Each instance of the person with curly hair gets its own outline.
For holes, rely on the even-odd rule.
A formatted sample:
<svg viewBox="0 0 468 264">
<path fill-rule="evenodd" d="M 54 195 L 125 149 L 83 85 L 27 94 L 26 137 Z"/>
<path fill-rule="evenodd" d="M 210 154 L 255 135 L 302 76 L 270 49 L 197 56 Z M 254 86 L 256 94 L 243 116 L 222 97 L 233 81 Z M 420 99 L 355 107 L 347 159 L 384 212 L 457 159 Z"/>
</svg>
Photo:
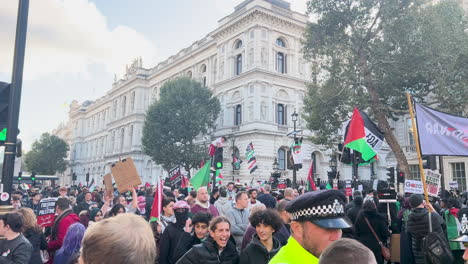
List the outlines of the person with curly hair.
<svg viewBox="0 0 468 264">
<path fill-rule="evenodd" d="M 273 233 L 280 229 L 282 225 L 282 221 L 278 213 L 271 209 L 266 210 L 261 210 L 254 213 L 248 218 L 252 226 L 256 228 L 256 233 L 253 237 L 250 243 L 242 252 L 240 256 L 240 263 L 245 263 L 266 264 L 274 257 L 281 247 L 279 240 L 273 237 Z"/>
</svg>

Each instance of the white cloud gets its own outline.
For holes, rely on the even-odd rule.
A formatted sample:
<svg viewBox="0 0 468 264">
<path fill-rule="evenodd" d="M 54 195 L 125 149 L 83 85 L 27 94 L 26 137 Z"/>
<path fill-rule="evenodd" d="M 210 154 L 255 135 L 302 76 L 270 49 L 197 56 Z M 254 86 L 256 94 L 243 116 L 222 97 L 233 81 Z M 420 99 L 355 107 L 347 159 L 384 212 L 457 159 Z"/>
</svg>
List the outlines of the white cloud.
<svg viewBox="0 0 468 264">
<path fill-rule="evenodd" d="M 41 77 L 59 74 L 70 74 L 84 76 L 89 76 L 89 66 L 93 64 L 102 64 L 109 73 L 123 73 L 126 64 L 130 63 L 136 57 L 141 56 L 144 62 L 151 62 L 155 55 L 155 46 L 145 36 L 131 28 L 121 25 L 111 29 L 107 25 L 106 19 L 99 11 L 94 4 L 86 0 L 40 0 L 42 1 L 30 1 L 27 43 L 24 76 L 26 80 L 36 79 Z M 0 8 L 0 23 L 2 27 L 0 34 L 0 58 L 4 58 L 0 64 L 0 72 L 10 73 L 13 57 L 13 51 L 16 20 L 18 1 L 2 0 L 2 8 Z"/>
</svg>

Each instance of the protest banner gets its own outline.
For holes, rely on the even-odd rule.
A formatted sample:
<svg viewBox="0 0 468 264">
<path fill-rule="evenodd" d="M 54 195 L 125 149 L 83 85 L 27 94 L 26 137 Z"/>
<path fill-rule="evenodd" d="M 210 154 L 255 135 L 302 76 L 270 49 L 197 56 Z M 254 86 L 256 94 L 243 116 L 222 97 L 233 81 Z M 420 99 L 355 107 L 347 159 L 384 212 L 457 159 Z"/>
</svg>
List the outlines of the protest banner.
<svg viewBox="0 0 468 264">
<path fill-rule="evenodd" d="M 409 180 L 405 179 L 405 183 L 404 188 L 405 193 L 424 194 L 422 182 L 417 180 Z"/>
<path fill-rule="evenodd" d="M 450 189 L 457 189 L 459 188 L 458 183 L 457 181 L 450 181 L 449 184 Z"/>
<path fill-rule="evenodd" d="M 428 195 L 434 196 L 438 196 L 439 194 L 440 184 L 441 174 L 435 172 L 431 170 L 427 169 L 426 171 L 425 169 L 426 180 L 427 192 L 428 190 Z"/>
<path fill-rule="evenodd" d="M 128 157 L 111 165 L 111 172 L 114 178 L 119 192 L 122 193 L 128 191 L 128 187 L 129 185 L 133 186 L 137 186 L 142 184 L 141 179 L 137 171 L 133 161 L 131 157 Z"/>
<path fill-rule="evenodd" d="M 180 187 L 182 179 L 181 175 L 182 177 L 181 171 L 179 166 L 177 166 L 169 171 L 168 176 L 169 174 L 169 180 L 172 188 L 173 187 Z"/>
<path fill-rule="evenodd" d="M 38 225 L 42 228 L 47 227 L 49 227 L 53 225 L 55 218 L 55 211 L 56 203 L 58 198 L 45 198 L 40 200 L 40 209 L 38 213 L 37 220 Z"/>
<path fill-rule="evenodd" d="M 350 180 L 346 180 L 345 183 L 345 195 L 348 196 L 352 196 L 352 190 L 353 192 L 352 185 L 352 181 Z"/>
</svg>

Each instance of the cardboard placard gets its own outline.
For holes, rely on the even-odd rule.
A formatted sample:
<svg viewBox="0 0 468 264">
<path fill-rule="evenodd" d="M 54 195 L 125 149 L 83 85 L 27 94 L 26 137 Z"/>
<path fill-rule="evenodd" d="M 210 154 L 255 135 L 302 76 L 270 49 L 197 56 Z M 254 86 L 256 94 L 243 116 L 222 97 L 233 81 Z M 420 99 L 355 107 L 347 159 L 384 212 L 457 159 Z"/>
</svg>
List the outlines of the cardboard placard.
<svg viewBox="0 0 468 264">
<path fill-rule="evenodd" d="M 131 157 L 129 157 L 111 165 L 111 172 L 114 178 L 119 192 L 122 193 L 127 191 L 129 185 L 133 186 L 137 186 L 142 184 L 141 179 L 137 171 L 133 161 Z"/>
<path fill-rule="evenodd" d="M 428 196 L 429 195 L 436 197 L 439 195 L 440 184 L 441 174 L 435 172 L 431 170 L 426 170 L 426 184 L 428 192 Z"/>
<path fill-rule="evenodd" d="M 45 198 L 40 200 L 40 209 L 38 213 L 37 220 L 38 225 L 42 228 L 52 226 L 54 222 L 55 218 L 55 211 L 56 203 L 58 198 Z"/>
<path fill-rule="evenodd" d="M 113 191 L 112 179 L 112 175 L 109 173 L 105 175 L 104 174 L 103 180 L 105 187 L 105 188 L 108 192 L 109 190 Z"/>
</svg>

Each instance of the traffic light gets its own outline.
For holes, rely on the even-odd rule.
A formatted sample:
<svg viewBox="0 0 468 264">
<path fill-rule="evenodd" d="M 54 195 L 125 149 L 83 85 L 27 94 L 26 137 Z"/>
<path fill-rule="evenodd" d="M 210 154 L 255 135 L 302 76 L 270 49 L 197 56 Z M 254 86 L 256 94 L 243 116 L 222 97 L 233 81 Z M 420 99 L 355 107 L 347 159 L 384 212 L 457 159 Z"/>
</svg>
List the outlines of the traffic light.
<svg viewBox="0 0 468 264">
<path fill-rule="evenodd" d="M 224 168 L 223 167 L 223 149 L 222 147 L 218 147 L 215 152 L 214 159 L 214 166 L 216 170 Z"/>
<path fill-rule="evenodd" d="M 436 160 L 436 156 L 422 156 L 423 162 L 423 168 L 425 169 L 436 170 L 437 168 Z"/>
<path fill-rule="evenodd" d="M 32 172 L 31 177 L 32 185 L 35 186 L 36 182 L 35 183 L 36 179 L 36 173 L 34 172 Z"/>
<path fill-rule="evenodd" d="M 7 131 L 8 113 L 9 105 L 10 91 L 10 87 L 11 87 L 9 83 L 0 82 L 0 146 L 3 145 L 6 140 Z"/>
<path fill-rule="evenodd" d="M 386 180 L 390 183 L 395 183 L 395 168 L 393 167 L 391 167 L 386 169 L 388 171 L 387 173 L 388 179 Z"/>
<path fill-rule="evenodd" d="M 22 179 L 22 171 L 18 172 L 18 181 L 20 182 Z"/>
<path fill-rule="evenodd" d="M 404 183 L 405 181 L 405 173 L 401 171 L 399 171 L 398 174 L 398 179 L 397 179 L 399 183 Z"/>
<path fill-rule="evenodd" d="M 352 156 L 349 148 L 343 148 L 343 144 L 339 143 L 341 144 L 338 144 L 338 149 L 341 153 L 339 157 L 339 159 L 342 163 L 347 164 L 351 164 L 352 162 Z"/>
</svg>

